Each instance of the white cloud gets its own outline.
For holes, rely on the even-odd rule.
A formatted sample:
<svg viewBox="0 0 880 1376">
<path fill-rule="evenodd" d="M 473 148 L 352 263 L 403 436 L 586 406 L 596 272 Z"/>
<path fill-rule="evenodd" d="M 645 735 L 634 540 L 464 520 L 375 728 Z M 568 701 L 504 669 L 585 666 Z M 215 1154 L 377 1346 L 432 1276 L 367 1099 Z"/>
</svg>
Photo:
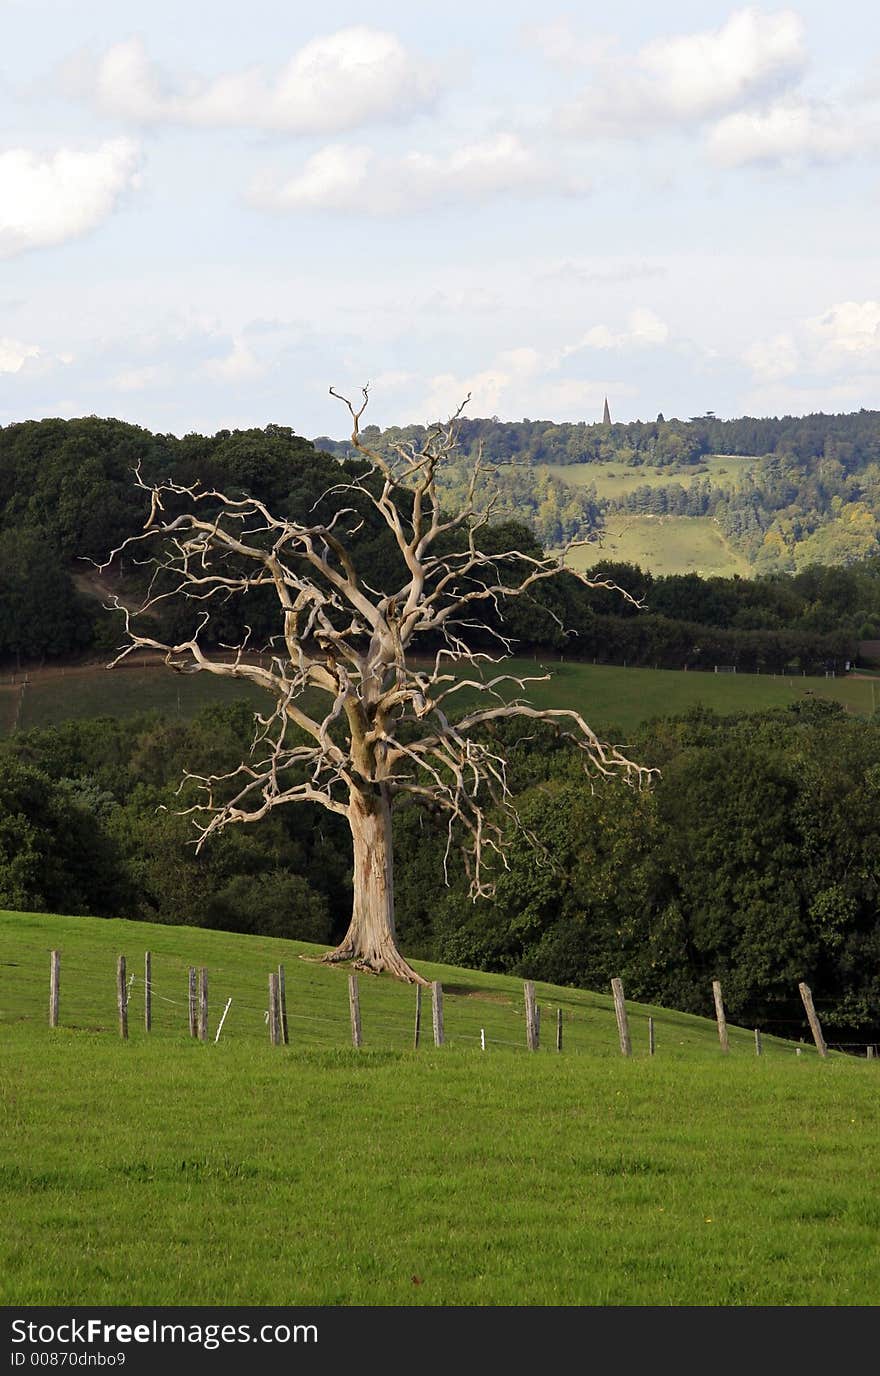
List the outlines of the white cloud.
<svg viewBox="0 0 880 1376">
<path fill-rule="evenodd" d="M 616 331 L 604 324 L 595 325 L 588 330 L 577 343 L 564 347 L 563 357 L 586 349 L 611 350 L 636 349 L 658 347 L 666 343 L 669 337 L 669 327 L 653 310 L 638 307 L 629 314 L 626 328 Z"/>
<path fill-rule="evenodd" d="M 0 153 L 0 258 L 13 256 L 29 249 L 58 244 L 81 235 L 96 227 L 111 214 L 126 191 L 136 186 L 139 155 L 136 145 L 126 138 L 106 142 L 91 150 L 62 148 L 50 154 L 41 154 L 23 147 Z"/>
<path fill-rule="evenodd" d="M 791 9 L 765 14 L 751 7 L 735 11 L 719 29 L 652 40 L 630 57 L 623 56 L 601 63 L 595 80 L 577 100 L 560 112 L 560 121 L 570 132 L 611 136 L 626 136 L 662 127 L 698 123 L 755 101 L 783 88 L 801 75 L 806 61 L 803 20 Z"/>
<path fill-rule="evenodd" d="M 880 147 L 880 109 L 876 106 L 862 106 L 848 109 L 833 107 L 801 99 L 788 99 L 774 104 L 764 110 L 746 111 L 733 114 L 720 121 L 708 134 L 707 144 L 710 155 L 717 164 L 730 167 L 756 163 L 790 165 L 838 161 Z"/>
<path fill-rule="evenodd" d="M 809 319 L 805 324 L 808 337 L 830 363 L 847 364 L 856 356 L 880 355 L 880 301 L 868 300 L 863 302 L 847 301 L 833 305 L 820 316 Z"/>
<path fill-rule="evenodd" d="M 467 377 L 448 373 L 436 374 L 428 380 L 427 391 L 417 407 L 423 416 L 441 419 L 453 414 L 470 393 L 472 399 L 466 413 L 475 416 L 484 416 L 504 412 L 509 404 L 516 408 L 516 397 L 523 394 L 523 389 L 541 373 L 548 363 L 536 350 L 529 347 L 520 347 L 515 349 L 502 351 L 490 366 Z"/>
<path fill-rule="evenodd" d="M 422 377 L 412 376 L 404 404 L 395 408 L 399 415 L 405 408 L 407 417 L 415 421 L 446 419 L 457 411 L 470 393 L 465 414 L 474 417 L 497 415 L 509 417 L 526 415 L 576 420 L 592 416 L 599 420 L 606 395 L 622 399 L 635 394 L 632 385 L 610 378 L 558 377 L 557 370 L 565 356 L 566 350 L 542 351 L 530 345 L 499 351 L 488 365 L 469 373 L 441 372 Z M 374 382 L 374 398 L 380 400 L 379 378 Z"/>
<path fill-rule="evenodd" d="M 18 373 L 27 360 L 39 357 L 41 353 L 39 346 L 31 344 L 26 344 L 20 341 L 6 337 L 0 337 L 0 373 Z"/>
<path fill-rule="evenodd" d="M 799 359 L 799 350 L 791 334 L 782 332 L 766 340 L 757 341 L 746 349 L 743 354 L 743 360 L 752 370 L 756 377 L 766 381 L 775 381 L 792 375 L 797 370 Z"/>
<path fill-rule="evenodd" d="M 0 338 L 0 374 L 16 375 L 23 381 L 31 381 L 54 374 L 60 365 L 68 366 L 74 362 L 74 355 L 69 352 L 56 353 L 43 347 L 6 336 Z"/>
<path fill-rule="evenodd" d="M 758 340 L 743 352 L 742 359 L 751 368 L 757 383 L 772 384 L 787 379 L 807 379 L 802 385 L 823 388 L 851 386 L 853 369 L 876 370 L 880 362 L 880 300 L 837 302 L 819 315 L 798 321 L 791 329 L 764 340 Z M 876 377 L 868 390 L 876 390 Z"/>
<path fill-rule="evenodd" d="M 459 147 L 443 156 L 415 151 L 396 158 L 381 158 L 367 148 L 343 144 L 327 145 L 307 159 L 299 174 L 283 182 L 266 175 L 254 185 L 249 199 L 262 208 L 280 210 L 328 210 L 355 209 L 374 215 L 399 214 L 457 201 L 480 202 L 499 195 L 541 190 L 556 190 L 571 194 L 583 193 L 585 184 L 568 182 L 513 133 L 501 132 L 483 140 Z"/>
<path fill-rule="evenodd" d="M 271 176 L 264 176 L 255 183 L 250 196 L 251 202 L 263 208 L 280 210 L 307 209 L 337 210 L 360 205 L 367 184 L 369 172 L 376 160 L 370 148 L 344 144 L 332 144 L 321 149 L 307 159 L 300 174 L 279 185 L 274 185 Z"/>
<path fill-rule="evenodd" d="M 395 34 L 358 24 L 309 41 L 275 73 L 260 65 L 224 73 L 211 79 L 193 75 L 175 78 L 151 60 L 141 39 L 132 38 L 113 46 L 97 59 L 85 58 L 67 66 L 68 89 L 92 102 L 105 114 L 139 123 L 172 123 L 213 128 L 232 127 L 255 128 L 310 134 L 342 131 L 373 121 L 399 121 L 434 101 L 439 83 L 430 62 L 408 52 Z"/>
<path fill-rule="evenodd" d="M 204 376 L 220 382 L 235 383 L 252 381 L 264 375 L 266 367 L 247 346 L 242 339 L 238 338 L 233 341 L 233 346 L 229 354 L 222 358 L 210 360 L 202 365 L 201 371 Z"/>
</svg>

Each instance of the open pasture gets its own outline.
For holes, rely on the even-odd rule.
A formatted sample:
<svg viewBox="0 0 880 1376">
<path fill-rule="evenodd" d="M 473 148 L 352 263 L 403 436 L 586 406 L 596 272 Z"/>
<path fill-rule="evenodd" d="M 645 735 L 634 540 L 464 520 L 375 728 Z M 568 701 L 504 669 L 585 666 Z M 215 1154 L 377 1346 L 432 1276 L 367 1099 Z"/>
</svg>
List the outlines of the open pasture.
<svg viewBox="0 0 880 1376">
<path fill-rule="evenodd" d="M 633 563 L 657 576 L 675 574 L 696 573 L 705 578 L 713 576 L 731 577 L 735 574 L 750 577 L 750 568 L 747 562 L 729 543 L 711 517 L 632 515 L 625 512 L 612 512 L 608 514 L 599 545 L 583 546 L 572 551 L 568 559 L 575 568 L 588 568 L 599 559 Z"/>
<path fill-rule="evenodd" d="M 868 679 L 844 677 L 834 679 L 658 670 L 532 658 L 513 658 L 483 671 L 488 675 L 501 672 L 543 680 L 527 684 L 526 693 L 537 707 L 576 707 L 593 725 L 609 724 L 627 731 L 653 716 L 678 714 L 700 704 L 722 713 L 753 711 L 788 705 L 809 694 L 842 702 L 848 711 L 870 716 L 877 698 Z M 18 730 L 49 727 L 70 719 L 108 715 L 118 717 L 152 709 L 167 717 L 191 717 L 207 705 L 244 699 L 257 710 L 265 710 L 266 697 L 251 685 L 212 678 L 206 674 L 182 677 L 161 666 L 109 671 L 100 666 L 84 666 L 67 674 L 35 675 L 25 688 L 18 721 Z M 10 734 L 15 722 L 20 686 L 0 686 L 0 736 Z M 467 696 L 462 692 L 458 705 L 467 706 Z"/>
<path fill-rule="evenodd" d="M 418 1051 L 412 1049 L 413 990 L 383 979 L 359 978 L 365 1046 L 347 1045 L 347 981 L 343 972 L 297 959 L 318 951 L 295 943 L 117 921 L 3 913 L 0 976 L 0 1304 L 551 1305 L 873 1305 L 880 1290 L 880 1211 L 876 1191 L 880 1063 L 817 1053 L 766 1037 L 759 1059 L 750 1029 L 731 1029 L 731 1054 L 723 1056 L 711 1021 L 629 1005 L 635 1056 L 621 1057 L 609 997 L 539 985 L 543 1047 L 537 1054 L 524 1050 L 520 981 L 444 967 L 423 970 L 444 983 L 447 1045 L 431 1046 L 429 1014 Z M 143 987 L 131 986 L 129 1041 L 117 1034 L 114 1000 L 116 954 L 123 949 L 136 976 L 146 947 L 153 951 L 156 1022 L 149 1036 L 139 1025 Z M 193 1041 L 186 1030 L 184 996 L 186 966 L 205 963 L 209 971 L 211 1038 L 226 997 L 234 999 L 219 1043 Z M 263 1022 L 266 972 L 285 961 L 291 1046 L 270 1047 Z M 61 1027 L 46 1027 L 49 950 L 61 948 Z M 556 1006 L 564 1009 L 563 1053 L 548 1034 Z M 656 1018 L 657 1054 L 647 1056 L 646 1018 Z M 492 1034 L 482 1052 L 479 1027 Z"/>
<path fill-rule="evenodd" d="M 584 487 L 594 483 L 599 499 L 617 499 L 643 486 L 660 487 L 678 483 L 687 488 L 693 480 L 708 477 L 713 487 L 725 491 L 732 491 L 741 487 L 744 476 L 755 462 L 754 456 L 726 455 L 707 455 L 692 469 L 688 467 L 676 470 L 666 466 L 643 465 L 633 466 L 615 462 L 541 465 L 542 470 L 572 486 Z"/>
</svg>

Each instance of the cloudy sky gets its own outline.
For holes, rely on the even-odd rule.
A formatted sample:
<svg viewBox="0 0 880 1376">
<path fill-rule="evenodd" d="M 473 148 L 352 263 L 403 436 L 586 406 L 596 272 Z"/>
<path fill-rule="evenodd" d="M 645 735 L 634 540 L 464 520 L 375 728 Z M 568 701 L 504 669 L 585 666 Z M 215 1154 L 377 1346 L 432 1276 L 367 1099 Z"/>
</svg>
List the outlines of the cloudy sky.
<svg viewBox="0 0 880 1376">
<path fill-rule="evenodd" d="M 0 0 L 0 424 L 41 416 L 111 415 L 173 433 L 280 422 L 307 436 L 346 434 L 345 416 L 327 391 L 371 384 L 370 420 L 383 425 L 444 417 L 471 391 L 470 415 L 596 421 L 607 393 L 614 418 L 795 413 L 880 407 L 880 29 L 868 0 L 735 7 L 710 0 L 630 0 L 571 8 L 529 0 L 306 4 L 285 0 Z"/>
</svg>

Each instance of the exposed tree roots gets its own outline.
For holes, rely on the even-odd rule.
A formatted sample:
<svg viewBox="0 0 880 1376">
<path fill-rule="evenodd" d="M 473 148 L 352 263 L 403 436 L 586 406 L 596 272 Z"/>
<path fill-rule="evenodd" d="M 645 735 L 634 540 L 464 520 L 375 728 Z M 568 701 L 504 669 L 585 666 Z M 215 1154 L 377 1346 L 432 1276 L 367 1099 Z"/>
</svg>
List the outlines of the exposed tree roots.
<svg viewBox="0 0 880 1376">
<path fill-rule="evenodd" d="M 351 962 L 354 969 L 375 975 L 387 973 L 403 981 L 427 986 L 429 982 L 411 967 L 408 963 L 393 946 L 388 949 L 366 953 L 356 949 L 353 942 L 347 939 L 337 947 L 322 957 L 322 963 L 332 964 L 336 963 Z"/>
</svg>

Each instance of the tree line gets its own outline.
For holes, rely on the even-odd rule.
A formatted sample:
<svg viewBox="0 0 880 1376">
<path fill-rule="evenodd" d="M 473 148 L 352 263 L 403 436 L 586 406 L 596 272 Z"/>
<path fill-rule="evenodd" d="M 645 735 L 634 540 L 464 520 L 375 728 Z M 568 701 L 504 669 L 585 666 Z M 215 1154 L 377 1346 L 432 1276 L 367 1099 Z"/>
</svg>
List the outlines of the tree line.
<svg viewBox="0 0 880 1376">
<path fill-rule="evenodd" d="M 490 463 L 518 459 L 534 464 L 581 464 L 613 461 L 634 466 L 696 464 L 707 454 L 758 456 L 776 454 L 804 460 L 820 457 L 838 461 L 848 469 L 880 461 L 880 412 L 863 409 L 855 413 L 721 420 L 710 413 L 685 420 L 658 415 L 656 420 L 621 423 L 559 422 L 540 420 L 502 421 L 497 418 L 462 418 L 460 429 L 461 451 L 470 458 L 480 449 Z M 420 443 L 428 427 L 416 425 L 404 427 L 364 427 L 365 440 L 388 448 L 396 444 Z M 315 440 L 316 445 L 331 453 L 349 454 L 350 445 L 322 436 Z"/>
</svg>

